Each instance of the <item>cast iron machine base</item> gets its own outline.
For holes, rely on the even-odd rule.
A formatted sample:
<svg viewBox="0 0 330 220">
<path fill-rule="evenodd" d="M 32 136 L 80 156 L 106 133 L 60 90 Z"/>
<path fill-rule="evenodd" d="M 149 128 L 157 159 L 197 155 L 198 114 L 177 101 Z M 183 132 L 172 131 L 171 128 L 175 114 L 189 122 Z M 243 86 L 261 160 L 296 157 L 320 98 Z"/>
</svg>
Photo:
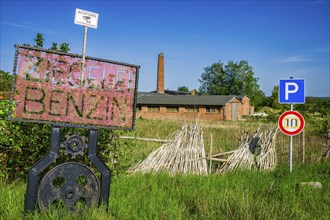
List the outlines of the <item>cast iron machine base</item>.
<svg viewBox="0 0 330 220">
<path fill-rule="evenodd" d="M 98 130 L 92 128 L 89 132 L 88 144 L 85 146 L 83 139 L 76 135 L 67 138 L 66 142 L 60 143 L 61 127 L 53 126 L 51 131 L 50 146 L 50 151 L 29 170 L 27 186 L 27 191 L 25 199 L 25 212 L 35 211 L 37 202 L 41 211 L 47 211 L 52 205 L 61 206 L 72 211 L 79 210 L 80 203 L 89 207 L 103 204 L 107 209 L 109 200 L 111 172 L 97 154 L 97 150 Z M 64 154 L 69 154 L 74 158 L 78 155 L 82 155 L 84 148 L 88 148 L 88 157 L 89 159 L 101 175 L 100 181 L 91 169 L 87 166 L 83 164 L 75 162 L 69 162 L 60 164 L 56 166 L 47 173 L 39 183 L 40 173 L 59 157 L 59 151 L 60 147 L 65 147 Z"/>
</svg>

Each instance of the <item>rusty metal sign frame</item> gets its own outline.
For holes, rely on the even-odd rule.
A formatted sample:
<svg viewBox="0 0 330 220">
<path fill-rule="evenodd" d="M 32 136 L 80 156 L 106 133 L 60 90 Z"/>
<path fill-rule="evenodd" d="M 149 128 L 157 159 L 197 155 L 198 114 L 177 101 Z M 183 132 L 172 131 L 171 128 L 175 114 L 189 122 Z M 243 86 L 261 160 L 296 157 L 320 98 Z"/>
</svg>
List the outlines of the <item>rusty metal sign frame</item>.
<svg viewBox="0 0 330 220">
<path fill-rule="evenodd" d="M 54 126 L 65 127 L 81 128 L 92 129 L 104 128 L 118 130 L 134 130 L 135 128 L 136 113 L 136 109 L 138 86 L 139 70 L 140 66 L 121 62 L 87 56 L 86 59 L 94 61 L 104 62 L 106 63 L 123 66 L 128 67 L 135 68 L 136 72 L 135 73 L 134 90 L 134 94 L 132 110 L 133 111 L 132 116 L 132 126 L 130 127 L 113 126 L 109 126 L 93 124 L 83 124 L 64 122 L 49 121 L 45 120 L 31 119 L 18 118 L 12 117 L 13 113 L 13 106 L 15 99 L 16 84 L 17 70 L 18 61 L 19 49 L 24 49 L 47 53 L 51 54 L 55 54 L 77 58 L 82 58 L 82 56 L 77 54 L 64 53 L 62 52 L 38 48 L 22 45 L 15 44 L 15 52 L 13 72 L 13 79 L 11 93 L 10 103 L 10 107 L 8 115 L 8 119 L 10 120 L 22 122 L 31 122 L 51 124 Z"/>
</svg>

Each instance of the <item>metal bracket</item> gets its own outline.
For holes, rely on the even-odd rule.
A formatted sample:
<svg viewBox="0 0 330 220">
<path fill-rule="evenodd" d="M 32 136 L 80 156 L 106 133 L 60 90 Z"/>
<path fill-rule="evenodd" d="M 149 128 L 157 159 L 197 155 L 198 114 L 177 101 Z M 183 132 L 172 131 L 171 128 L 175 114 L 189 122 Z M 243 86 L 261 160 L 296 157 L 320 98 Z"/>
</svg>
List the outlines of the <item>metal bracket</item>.
<svg viewBox="0 0 330 220">
<path fill-rule="evenodd" d="M 81 140 L 77 136 L 73 136 L 69 138 L 64 142 L 60 144 L 61 128 L 59 127 L 53 126 L 51 132 L 50 145 L 50 149 L 49 153 L 39 160 L 36 164 L 32 166 L 28 173 L 27 190 L 25 198 L 25 205 L 24 209 L 25 213 L 29 212 L 34 211 L 36 207 L 37 195 L 38 182 L 41 172 L 45 169 L 54 161 L 59 157 L 59 149 L 61 144 L 67 146 L 67 152 L 74 158 L 78 151 L 80 155 L 84 148 L 84 144 L 80 142 Z M 106 165 L 99 157 L 97 154 L 97 148 L 98 130 L 94 129 L 89 130 L 88 149 L 88 157 L 89 159 L 101 174 L 100 189 L 100 198 L 99 205 L 103 203 L 108 211 L 109 196 L 110 194 L 110 187 L 111 171 Z M 71 149 L 74 146 L 79 146 L 79 150 Z"/>
</svg>

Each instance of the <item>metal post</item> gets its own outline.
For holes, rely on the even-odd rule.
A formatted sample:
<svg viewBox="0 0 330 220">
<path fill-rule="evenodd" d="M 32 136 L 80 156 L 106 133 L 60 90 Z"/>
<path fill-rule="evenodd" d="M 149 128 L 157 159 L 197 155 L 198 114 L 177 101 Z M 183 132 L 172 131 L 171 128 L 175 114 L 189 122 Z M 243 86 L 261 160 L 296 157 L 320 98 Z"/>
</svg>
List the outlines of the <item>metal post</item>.
<svg viewBox="0 0 330 220">
<path fill-rule="evenodd" d="M 84 75 L 85 59 L 86 48 L 87 36 L 87 31 L 88 27 L 86 26 L 84 26 L 84 32 L 83 45 L 83 49 L 82 54 L 83 52 L 82 62 L 81 77 L 81 87 L 85 86 L 84 85 Z"/>
<path fill-rule="evenodd" d="M 294 136 L 290 135 L 290 174 L 292 171 L 292 155 L 293 141 L 293 137 Z M 290 104 L 290 110 L 293 111 L 293 104 Z"/>
<path fill-rule="evenodd" d="M 290 139 L 290 172 L 292 172 L 292 149 L 293 141 L 293 137 L 291 134 Z"/>
<path fill-rule="evenodd" d="M 88 157 L 89 159 L 101 174 L 101 187 L 100 204 L 101 204 L 105 205 L 106 209 L 107 211 L 108 209 L 109 198 L 110 192 L 110 188 L 111 172 L 110 170 L 97 154 L 97 146 L 98 134 L 98 130 L 92 128 L 89 132 L 88 151 Z"/>
<path fill-rule="evenodd" d="M 35 208 L 37 200 L 37 193 L 38 179 L 41 172 L 46 168 L 54 161 L 58 158 L 59 154 L 59 149 L 61 132 L 61 128 L 59 127 L 53 126 L 51 131 L 50 146 L 50 152 L 41 159 L 35 164 L 30 168 L 28 176 L 27 189 L 25 197 L 25 213 L 27 213 L 35 210 Z"/>
</svg>

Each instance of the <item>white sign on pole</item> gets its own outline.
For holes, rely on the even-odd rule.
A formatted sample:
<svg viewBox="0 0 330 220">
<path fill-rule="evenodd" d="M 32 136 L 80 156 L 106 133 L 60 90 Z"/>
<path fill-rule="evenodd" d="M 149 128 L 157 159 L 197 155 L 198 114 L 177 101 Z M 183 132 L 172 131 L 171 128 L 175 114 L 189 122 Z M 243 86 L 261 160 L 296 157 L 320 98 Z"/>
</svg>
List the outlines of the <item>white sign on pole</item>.
<svg viewBox="0 0 330 220">
<path fill-rule="evenodd" d="M 87 27 L 93 28 L 97 29 L 98 21 L 99 14 L 97 13 L 91 12 L 84 10 L 76 8 L 75 17 L 74 23 L 80 25 Z"/>
</svg>

